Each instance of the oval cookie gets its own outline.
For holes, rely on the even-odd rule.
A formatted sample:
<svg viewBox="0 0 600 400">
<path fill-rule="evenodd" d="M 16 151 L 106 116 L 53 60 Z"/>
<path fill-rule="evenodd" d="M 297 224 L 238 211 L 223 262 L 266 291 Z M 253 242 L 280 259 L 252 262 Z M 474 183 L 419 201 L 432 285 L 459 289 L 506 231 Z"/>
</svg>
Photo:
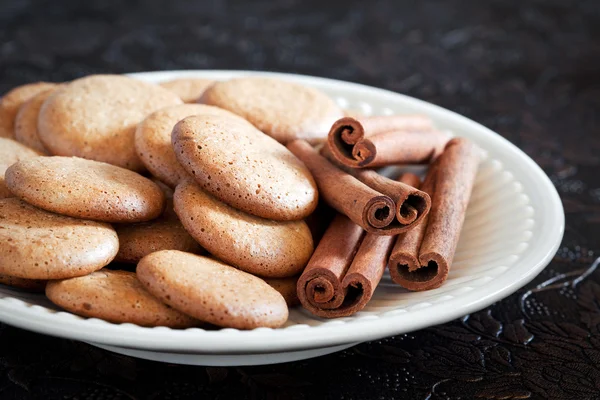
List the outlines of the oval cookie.
<svg viewBox="0 0 600 400">
<path fill-rule="evenodd" d="M 177 251 L 159 251 L 144 257 L 138 264 L 137 275 L 148 291 L 172 307 L 198 319 L 218 326 L 242 329 L 253 329 L 259 327 L 279 327 L 285 323 L 288 317 L 288 308 L 282 296 L 261 279 L 213 259 Z"/>
<path fill-rule="evenodd" d="M 288 277 L 299 273 L 305 266 L 313 252 L 313 240 L 309 229 L 305 221 L 292 221 L 280 222 L 257 217 L 240 211 L 229 206 L 203 191 L 190 180 L 177 185 L 174 197 L 175 210 L 186 230 L 208 251 L 220 259 L 246 272 L 265 277 Z"/>
<path fill-rule="evenodd" d="M 0 199 L 14 196 L 7 187 L 5 181 L 5 171 L 13 164 L 21 160 L 40 156 L 40 154 L 32 149 L 13 140 L 0 137 Z"/>
<path fill-rule="evenodd" d="M 176 156 L 185 169 L 203 189 L 231 206 L 261 217 L 279 220 L 297 220 L 307 216 L 315 209 L 318 199 L 318 194 L 315 182 L 305 165 L 286 148 L 242 119 L 212 115 L 186 117 L 173 128 L 172 140 Z"/>
<path fill-rule="evenodd" d="M 56 89 L 49 89 L 37 94 L 26 102 L 20 107 L 15 119 L 15 124 L 14 131 L 16 140 L 43 154 L 49 154 L 48 151 L 40 140 L 38 132 L 38 115 L 43 104 Z"/>
<path fill-rule="evenodd" d="M 49 282 L 46 288 L 46 294 L 49 300 L 60 307 L 72 313 L 89 318 L 97 318 L 116 323 L 131 323 L 143 326 L 165 326 L 175 328 L 182 328 L 198 326 L 201 322 L 164 304 L 146 291 L 144 287 L 133 272 L 103 269 L 81 277 Z"/>
<path fill-rule="evenodd" d="M 321 91 L 294 83 L 274 78 L 260 77 L 244 77 L 222 82 L 218 82 L 205 91 L 200 102 L 220 107 L 233 112 L 245 118 L 262 131 L 284 144 L 296 139 L 304 139 L 311 142 L 326 138 L 333 123 L 344 115 L 334 101 Z"/>
<path fill-rule="evenodd" d="M 161 108 L 182 103 L 177 95 L 159 86 L 123 76 L 115 75 L 94 75 L 75 80 L 53 93 L 41 108 L 38 121 L 38 133 L 45 147 L 53 154 L 64 156 L 75 156 L 105 162 L 132 170 L 141 171 L 143 166 L 136 153 L 134 146 L 135 126 L 151 113 Z"/>
<path fill-rule="evenodd" d="M 45 280 L 27 279 L 15 277 L 8 275 L 4 274 L 0 274 L 0 284 L 2 284 L 16 288 L 32 292 L 44 292 L 46 285 L 47 281 Z"/>
<path fill-rule="evenodd" d="M 172 203 L 167 205 L 164 213 L 158 218 L 152 221 L 134 224 L 119 224 L 114 226 L 119 239 L 119 251 L 115 259 L 116 262 L 130 263 L 137 263 L 140 259 L 149 254 L 161 250 L 178 250 L 193 253 L 197 253 L 201 251 L 201 247 L 189 234 L 182 225 L 174 211 L 173 211 Z"/>
<path fill-rule="evenodd" d="M 227 111 L 216 107 L 197 104 L 183 104 L 162 109 L 151 114 L 137 126 L 135 137 L 135 146 L 138 155 L 148 170 L 156 177 L 174 188 L 187 174 L 176 158 L 171 142 L 171 134 L 176 123 L 188 116 L 202 114 L 235 115 Z"/>
<path fill-rule="evenodd" d="M 282 278 L 264 278 L 265 282 L 275 289 L 282 295 L 286 302 L 289 308 L 301 304 L 297 295 L 297 283 L 299 276 L 292 276 L 294 277 Z"/>
<path fill-rule="evenodd" d="M 186 103 L 193 103 L 197 102 L 206 89 L 214 83 L 214 80 L 195 78 L 184 78 L 180 79 L 177 79 L 160 83 L 161 86 L 175 93 Z"/>
<path fill-rule="evenodd" d="M 7 186 L 14 195 L 40 208 L 68 216 L 110 222 L 137 222 L 146 221 L 156 218 L 162 213 L 165 203 L 164 194 L 154 182 L 132 171 L 101 162 L 73 157 L 56 157 L 40 157 L 21 161 L 8 168 L 5 175 Z"/>
<path fill-rule="evenodd" d="M 34 96 L 41 92 L 52 88 L 57 85 L 53 83 L 43 82 L 37 82 L 16 87 L 5 94 L 0 98 L 0 138 L 4 137 L 9 138 L 14 138 L 14 124 L 17 113 L 20 106 Z"/>
<path fill-rule="evenodd" d="M 26 279 L 61 279 L 85 275 L 102 268 L 112 260 L 118 251 L 118 238 L 113 228 L 108 224 L 71 218 L 41 210 L 15 198 L 0 199 L 0 273 Z"/>
</svg>

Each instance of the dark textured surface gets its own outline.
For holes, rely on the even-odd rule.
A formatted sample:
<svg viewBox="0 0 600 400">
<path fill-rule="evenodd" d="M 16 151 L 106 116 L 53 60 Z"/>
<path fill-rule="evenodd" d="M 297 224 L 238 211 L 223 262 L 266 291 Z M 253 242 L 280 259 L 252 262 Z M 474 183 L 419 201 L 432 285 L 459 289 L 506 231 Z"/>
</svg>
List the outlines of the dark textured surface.
<svg viewBox="0 0 600 400">
<path fill-rule="evenodd" d="M 68 3 L 0 0 L 0 90 L 39 79 L 61 81 L 92 73 L 174 69 L 253 69 L 303 73 L 360 82 L 401 92 L 450 108 L 494 129 L 528 153 L 546 171 L 556 185 L 565 205 L 567 228 L 561 249 L 547 269 L 523 290 L 483 311 L 442 326 L 361 345 L 344 352 L 312 360 L 275 366 L 232 368 L 209 368 L 166 365 L 119 356 L 80 343 L 41 336 L 0 325 L 0 399 L 157 399 L 244 398 L 419 399 L 509 399 L 513 398 L 600 399 L 600 272 L 590 268 L 600 252 L 600 8 L 598 0 L 478 1 L 365 1 L 327 2 L 322 0 L 145 2 L 91 1 Z"/>
</svg>

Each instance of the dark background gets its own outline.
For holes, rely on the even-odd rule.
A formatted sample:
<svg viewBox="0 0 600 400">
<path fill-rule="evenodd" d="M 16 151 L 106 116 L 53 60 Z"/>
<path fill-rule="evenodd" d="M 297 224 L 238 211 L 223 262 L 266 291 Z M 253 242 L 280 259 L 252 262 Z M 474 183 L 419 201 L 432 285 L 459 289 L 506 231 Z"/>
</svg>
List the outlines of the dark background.
<svg viewBox="0 0 600 400">
<path fill-rule="evenodd" d="M 325 0 L 245 1 L 86 1 L 76 2 L 0 0 L 0 93 L 18 84 L 39 80 L 66 81 L 88 74 L 177 69 L 246 69 L 294 72 L 348 80 L 390 89 L 438 104 L 465 115 L 493 129 L 523 149 L 547 172 L 561 194 L 566 214 L 566 232 L 561 248 L 549 267 L 524 289 L 483 311 L 445 325 L 358 346 L 341 353 L 301 362 L 265 367 L 211 368 L 168 365 L 118 356 L 81 343 L 51 338 L 0 325 L 0 399 L 181 399 L 222 398 L 441 399 L 589 399 L 600 398 L 600 272 L 589 268 L 600 253 L 600 7 L 599 1 L 506 1 L 405 1 L 383 0 L 329 2 Z"/>
</svg>

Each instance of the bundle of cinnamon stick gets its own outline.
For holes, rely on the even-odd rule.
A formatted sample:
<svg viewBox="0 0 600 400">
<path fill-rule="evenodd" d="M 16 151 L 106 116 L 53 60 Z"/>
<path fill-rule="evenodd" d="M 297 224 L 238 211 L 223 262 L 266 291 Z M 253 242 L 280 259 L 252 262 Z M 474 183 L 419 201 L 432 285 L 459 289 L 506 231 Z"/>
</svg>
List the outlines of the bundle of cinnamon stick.
<svg viewBox="0 0 600 400">
<path fill-rule="evenodd" d="M 383 116 L 358 118 L 344 117 L 334 123 L 329 133 L 328 139 L 320 151 L 301 139 L 291 142 L 287 146 L 312 172 L 322 198 L 337 214 L 326 230 L 306 268 L 297 283 L 297 295 L 303 307 L 317 316 L 328 318 L 349 316 L 363 309 L 371 298 L 387 266 L 394 282 L 411 291 L 435 289 L 444 283 L 447 278 L 464 220 L 479 162 L 480 149 L 466 138 L 452 138 L 436 129 L 428 118 L 417 115 L 404 116 Z M 407 172 L 395 180 L 379 174 L 373 167 L 411 164 L 427 164 L 429 168 L 422 186 L 418 176 Z"/>
</svg>

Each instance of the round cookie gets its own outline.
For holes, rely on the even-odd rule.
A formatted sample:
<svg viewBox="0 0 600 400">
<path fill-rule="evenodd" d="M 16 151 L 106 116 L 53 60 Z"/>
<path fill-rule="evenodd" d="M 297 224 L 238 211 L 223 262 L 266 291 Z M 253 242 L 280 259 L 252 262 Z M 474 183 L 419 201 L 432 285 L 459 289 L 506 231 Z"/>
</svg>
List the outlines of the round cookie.
<svg viewBox="0 0 600 400">
<path fill-rule="evenodd" d="M 0 199 L 14 196 L 5 184 L 5 171 L 13 164 L 21 160 L 40 156 L 41 154 L 11 139 L 0 137 Z"/>
<path fill-rule="evenodd" d="M 299 276 L 293 276 L 295 277 L 281 278 L 264 278 L 265 282 L 275 289 L 282 295 L 286 302 L 289 308 L 301 304 L 297 295 L 297 283 Z"/>
<path fill-rule="evenodd" d="M 119 224 L 114 226 L 119 238 L 119 251 L 115 258 L 115 262 L 132 263 L 137 263 L 140 259 L 149 254 L 161 250 L 178 250 L 193 253 L 197 253 L 201 251 L 201 247 L 189 234 L 182 225 L 174 211 L 172 206 L 172 202 L 168 202 L 164 213 L 158 218 L 152 221 L 134 224 Z"/>
<path fill-rule="evenodd" d="M 37 82 L 16 87 L 5 94 L 0 99 L 0 138 L 14 138 L 14 124 L 17 113 L 20 106 L 34 96 L 41 92 L 52 88 L 57 85 L 53 83 L 43 82 Z"/>
<path fill-rule="evenodd" d="M 41 107 L 38 122 L 38 133 L 45 147 L 53 154 L 64 156 L 75 156 L 104 162 L 137 171 L 143 170 L 143 166 L 136 153 L 134 145 L 135 126 L 152 112 L 165 107 L 182 103 L 177 95 L 162 87 L 124 76 L 116 75 L 93 75 L 75 80 L 53 93 Z"/>
<path fill-rule="evenodd" d="M 106 163 L 74 157 L 39 157 L 21 161 L 8 168 L 5 174 L 6 185 L 14 195 L 42 209 L 73 217 L 109 222 L 139 222 L 151 220 L 161 215 L 165 204 L 164 194 L 155 183 L 135 172 Z"/>
<path fill-rule="evenodd" d="M 201 322 L 178 311 L 164 304 L 146 291 L 144 287 L 133 272 L 103 269 L 81 277 L 49 282 L 46 288 L 46 294 L 49 300 L 60 307 L 70 312 L 84 317 L 101 319 L 115 323 L 131 323 L 143 326 L 165 326 L 175 328 L 184 328 L 198 326 Z"/>
<path fill-rule="evenodd" d="M 246 272 L 265 277 L 286 277 L 295 275 L 302 271 L 313 252 L 313 240 L 307 224 L 303 221 L 274 221 L 250 215 L 229 206 L 203 191 L 189 179 L 177 186 L 174 197 L 175 210 L 186 230 L 208 251 L 220 259 Z"/>
<path fill-rule="evenodd" d="M 212 80 L 199 78 L 181 78 L 160 83 L 161 86 L 175 93 L 186 103 L 196 103 L 206 89 L 216 81 Z"/>
<path fill-rule="evenodd" d="M 16 140 L 43 154 L 50 154 L 41 141 L 38 134 L 38 115 L 43 104 L 56 89 L 50 89 L 39 93 L 24 103 L 19 109 L 15 119 L 14 131 Z"/>
<path fill-rule="evenodd" d="M 314 142 L 326 138 L 333 123 L 343 116 L 341 109 L 324 93 L 316 89 L 307 87 L 294 83 L 274 78 L 264 77 L 243 77 L 222 82 L 218 82 L 205 91 L 199 102 L 220 107 L 231 111 L 245 118 L 262 131 L 284 144 L 296 139 L 304 139 L 310 142 Z"/>
<path fill-rule="evenodd" d="M 183 104 L 162 109 L 151 114 L 137 126 L 135 137 L 135 145 L 138 156 L 150 172 L 159 179 L 174 188 L 187 174 L 176 158 L 171 142 L 171 136 L 174 125 L 181 120 L 188 116 L 202 114 L 229 115 L 235 115 L 225 110 L 211 106 L 196 104 Z"/>
<path fill-rule="evenodd" d="M 107 265 L 114 257 L 118 250 L 118 238 L 113 228 L 108 224 L 71 218 L 44 211 L 15 198 L 0 199 L 0 273 L 26 279 L 60 279 L 86 275 Z"/>
<path fill-rule="evenodd" d="M 182 252 L 165 250 L 153 253 L 143 258 L 138 264 L 137 275 L 148 291 L 172 307 L 186 314 L 218 326 L 242 329 L 252 329 L 260 327 L 276 328 L 282 326 L 288 318 L 288 308 L 282 296 L 261 279 L 213 259 Z"/>
<path fill-rule="evenodd" d="M 0 274 L 0 284 L 1 284 L 32 292 L 44 292 L 46 286 L 47 280 L 26 279 L 10 276 L 11 275 Z"/>
<path fill-rule="evenodd" d="M 199 184 L 205 190 L 231 206 L 261 217 L 278 220 L 298 220 L 306 217 L 315 209 L 318 201 L 318 192 L 314 179 L 304 164 L 282 145 L 239 118 L 211 115 L 187 117 L 175 125 L 172 135 L 173 146 L 178 160 L 185 169 Z"/>
</svg>

